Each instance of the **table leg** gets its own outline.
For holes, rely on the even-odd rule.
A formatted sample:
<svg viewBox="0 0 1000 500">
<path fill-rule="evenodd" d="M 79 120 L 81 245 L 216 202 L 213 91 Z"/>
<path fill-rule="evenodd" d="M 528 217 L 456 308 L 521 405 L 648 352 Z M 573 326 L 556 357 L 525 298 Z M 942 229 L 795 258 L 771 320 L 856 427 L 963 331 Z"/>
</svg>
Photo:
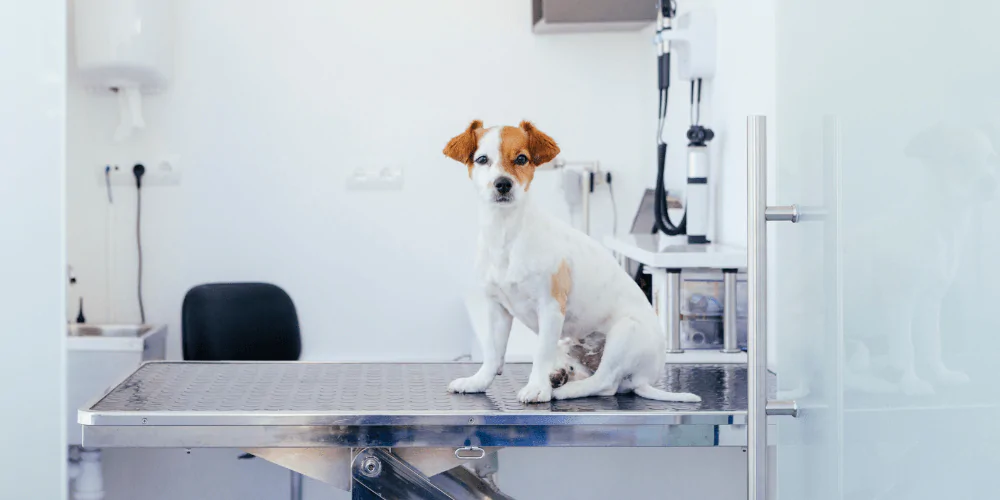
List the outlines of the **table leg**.
<svg viewBox="0 0 1000 500">
<path fill-rule="evenodd" d="M 723 313 L 723 353 L 737 353 L 741 352 L 738 346 L 737 315 L 737 269 L 723 269 L 724 294 Z"/>
</svg>

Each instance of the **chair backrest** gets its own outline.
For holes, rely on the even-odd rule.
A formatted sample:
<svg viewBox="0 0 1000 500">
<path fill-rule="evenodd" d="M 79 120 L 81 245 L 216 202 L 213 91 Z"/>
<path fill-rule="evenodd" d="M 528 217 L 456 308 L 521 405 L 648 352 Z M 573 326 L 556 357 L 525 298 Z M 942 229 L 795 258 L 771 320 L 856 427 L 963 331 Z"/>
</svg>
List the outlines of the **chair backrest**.
<svg viewBox="0 0 1000 500">
<path fill-rule="evenodd" d="M 185 360 L 202 361 L 296 361 L 301 353 L 301 341 L 298 320 L 294 304 L 288 294 L 278 286 L 265 283 L 215 283 L 196 286 L 186 293 L 182 308 L 182 325 L 183 355 Z"/>
</svg>

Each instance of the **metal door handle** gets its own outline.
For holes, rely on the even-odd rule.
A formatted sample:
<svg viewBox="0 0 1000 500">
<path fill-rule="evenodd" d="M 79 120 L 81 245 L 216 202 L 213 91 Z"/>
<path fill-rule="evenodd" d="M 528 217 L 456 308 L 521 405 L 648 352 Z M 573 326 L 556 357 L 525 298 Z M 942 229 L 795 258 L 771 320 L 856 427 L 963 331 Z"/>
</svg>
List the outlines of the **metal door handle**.
<svg viewBox="0 0 1000 500">
<path fill-rule="evenodd" d="M 798 205 L 776 206 L 767 206 L 766 117 L 758 115 L 748 117 L 747 128 L 747 186 L 748 192 L 747 245 L 748 305 L 748 425 L 748 500 L 764 500 L 766 496 L 767 463 L 766 458 L 767 436 L 767 415 L 798 417 L 798 404 L 794 401 L 768 401 L 766 383 L 767 375 L 766 342 L 767 280 L 766 221 L 785 221 L 795 223 L 803 221 L 822 220 L 826 217 L 826 210 L 820 206 L 802 210 Z"/>
<path fill-rule="evenodd" d="M 769 218 L 794 221 L 798 220 L 797 210 L 789 210 L 785 207 L 768 209 L 766 185 L 766 117 L 757 115 L 747 117 L 747 241 L 748 313 L 747 349 L 748 353 L 748 398 L 747 431 L 748 500 L 766 500 L 767 461 L 766 457 L 767 437 L 767 411 L 766 314 L 766 222 Z"/>
</svg>

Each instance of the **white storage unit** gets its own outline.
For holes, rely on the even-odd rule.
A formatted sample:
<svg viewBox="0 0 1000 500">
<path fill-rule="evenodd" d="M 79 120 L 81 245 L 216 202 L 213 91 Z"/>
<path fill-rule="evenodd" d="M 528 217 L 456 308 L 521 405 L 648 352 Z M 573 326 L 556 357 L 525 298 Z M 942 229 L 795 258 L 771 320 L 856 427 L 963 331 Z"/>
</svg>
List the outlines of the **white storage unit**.
<svg viewBox="0 0 1000 500">
<path fill-rule="evenodd" d="M 145 361 L 164 360 L 167 325 L 105 325 L 71 324 L 67 341 L 67 437 L 69 445 L 81 445 L 81 427 L 77 422 L 77 410 L 104 394 Z"/>
</svg>

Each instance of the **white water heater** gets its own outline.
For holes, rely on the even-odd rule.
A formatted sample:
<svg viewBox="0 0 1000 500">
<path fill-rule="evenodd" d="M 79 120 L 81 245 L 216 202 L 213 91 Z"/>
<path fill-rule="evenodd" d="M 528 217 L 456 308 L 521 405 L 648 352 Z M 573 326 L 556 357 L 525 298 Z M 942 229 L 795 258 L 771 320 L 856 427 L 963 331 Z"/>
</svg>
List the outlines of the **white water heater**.
<svg viewBox="0 0 1000 500">
<path fill-rule="evenodd" d="M 136 129 L 145 127 L 141 102 L 143 94 L 153 94 L 163 91 L 171 80 L 173 61 L 173 0 L 74 0 L 75 52 L 76 66 L 83 84 L 92 90 L 117 92 L 121 122 L 115 134 L 116 141 L 125 139 Z"/>
</svg>

